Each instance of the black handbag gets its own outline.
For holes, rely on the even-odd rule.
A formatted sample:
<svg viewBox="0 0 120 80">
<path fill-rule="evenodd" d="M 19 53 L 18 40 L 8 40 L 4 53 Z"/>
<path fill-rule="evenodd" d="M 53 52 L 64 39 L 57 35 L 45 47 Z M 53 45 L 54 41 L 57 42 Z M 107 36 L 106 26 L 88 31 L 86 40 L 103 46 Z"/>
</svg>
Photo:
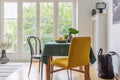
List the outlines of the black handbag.
<svg viewBox="0 0 120 80">
<path fill-rule="evenodd" d="M 113 79 L 114 78 L 114 74 L 112 60 L 112 55 L 115 55 L 117 53 L 112 51 L 107 54 L 101 54 L 103 53 L 103 49 L 101 48 L 100 47 L 98 54 L 98 77 L 105 79 Z"/>
</svg>

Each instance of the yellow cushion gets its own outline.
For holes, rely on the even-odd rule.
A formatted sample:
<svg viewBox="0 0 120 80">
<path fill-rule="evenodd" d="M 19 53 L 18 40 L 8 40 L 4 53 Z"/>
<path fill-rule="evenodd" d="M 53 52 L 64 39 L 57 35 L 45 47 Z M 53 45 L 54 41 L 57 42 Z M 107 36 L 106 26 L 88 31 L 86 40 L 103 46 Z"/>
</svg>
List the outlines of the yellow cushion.
<svg viewBox="0 0 120 80">
<path fill-rule="evenodd" d="M 68 58 L 58 58 L 60 59 L 56 59 L 51 62 L 51 64 L 59 67 L 67 68 L 68 66 Z"/>
</svg>

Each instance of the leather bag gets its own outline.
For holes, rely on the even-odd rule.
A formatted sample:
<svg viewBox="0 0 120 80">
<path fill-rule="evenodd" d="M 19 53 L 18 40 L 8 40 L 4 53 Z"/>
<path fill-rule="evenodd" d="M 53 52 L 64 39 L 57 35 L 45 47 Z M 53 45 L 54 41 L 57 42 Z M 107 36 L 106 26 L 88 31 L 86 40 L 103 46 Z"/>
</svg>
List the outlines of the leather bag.
<svg viewBox="0 0 120 80">
<path fill-rule="evenodd" d="M 105 79 L 113 79 L 114 78 L 114 74 L 112 60 L 112 55 L 115 55 L 117 53 L 112 51 L 107 54 L 103 54 L 103 50 L 104 49 L 100 48 L 98 54 L 98 77 Z"/>
</svg>

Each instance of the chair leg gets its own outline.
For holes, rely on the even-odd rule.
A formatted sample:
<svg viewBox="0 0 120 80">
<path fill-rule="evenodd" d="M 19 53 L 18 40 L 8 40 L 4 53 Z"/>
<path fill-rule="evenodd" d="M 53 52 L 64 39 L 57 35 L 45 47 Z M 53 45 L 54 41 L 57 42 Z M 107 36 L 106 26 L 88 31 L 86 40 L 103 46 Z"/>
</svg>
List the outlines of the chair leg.
<svg viewBox="0 0 120 80">
<path fill-rule="evenodd" d="M 39 60 L 39 74 L 40 72 L 40 58 Z"/>
<path fill-rule="evenodd" d="M 29 68 L 28 77 L 29 77 L 31 69 L 32 63 L 32 57 L 31 59 Z"/>
<path fill-rule="evenodd" d="M 41 62 L 41 80 L 43 79 L 43 62 Z"/>
<path fill-rule="evenodd" d="M 85 68 L 85 80 L 92 80 L 90 79 L 89 70 L 89 65 L 84 66 Z"/>
<path fill-rule="evenodd" d="M 67 70 L 68 80 L 70 80 L 68 68 Z"/>
<path fill-rule="evenodd" d="M 72 70 L 70 70 L 70 72 L 71 80 L 72 80 Z"/>
</svg>

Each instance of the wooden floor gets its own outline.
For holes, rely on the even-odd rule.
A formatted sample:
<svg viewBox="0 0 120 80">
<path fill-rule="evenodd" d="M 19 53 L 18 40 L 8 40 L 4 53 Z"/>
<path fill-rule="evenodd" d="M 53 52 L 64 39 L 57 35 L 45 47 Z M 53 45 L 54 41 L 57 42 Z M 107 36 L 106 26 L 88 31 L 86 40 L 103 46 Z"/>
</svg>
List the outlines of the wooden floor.
<svg viewBox="0 0 120 80">
<path fill-rule="evenodd" d="M 29 67 L 29 64 L 25 64 L 25 65 L 21 67 L 23 68 L 20 68 L 16 71 L 10 76 L 5 80 L 42 80 L 40 78 L 40 74 L 38 72 L 38 66 L 37 68 L 38 64 L 36 63 L 34 63 L 32 67 L 32 69 L 29 77 L 27 76 Z M 57 72 L 53 74 L 53 80 L 68 80 L 67 77 L 67 73 L 64 69 L 64 71 Z M 97 70 L 94 68 L 93 67 L 91 64 L 90 69 L 90 74 L 91 80 L 103 80 L 105 79 L 101 79 L 97 77 Z M 71 80 L 84 80 L 84 75 L 80 73 L 76 72 L 73 71 L 73 76 L 72 74 L 73 79 Z M 44 74 L 43 80 L 46 80 L 45 71 L 45 64 L 44 66 L 44 72 L 43 76 Z M 113 80 L 115 80 L 114 78 Z"/>
</svg>

